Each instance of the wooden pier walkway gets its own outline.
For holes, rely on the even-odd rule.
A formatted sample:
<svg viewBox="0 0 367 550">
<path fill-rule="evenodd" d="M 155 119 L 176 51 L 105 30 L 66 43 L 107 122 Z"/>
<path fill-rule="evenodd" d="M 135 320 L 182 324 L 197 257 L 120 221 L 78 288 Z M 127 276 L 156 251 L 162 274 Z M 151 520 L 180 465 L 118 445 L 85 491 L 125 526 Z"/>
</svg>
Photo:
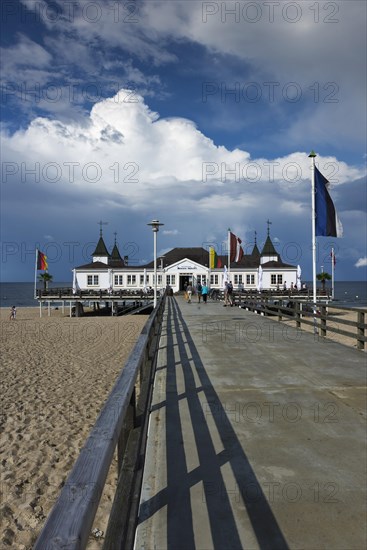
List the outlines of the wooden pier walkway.
<svg viewBox="0 0 367 550">
<path fill-rule="evenodd" d="M 159 348 L 149 426 L 147 450 L 135 543 L 136 550 L 283 549 L 360 549 L 366 547 L 366 357 L 365 353 L 238 308 L 224 308 L 220 302 L 188 304 L 180 297 L 167 299 Z"/>
</svg>

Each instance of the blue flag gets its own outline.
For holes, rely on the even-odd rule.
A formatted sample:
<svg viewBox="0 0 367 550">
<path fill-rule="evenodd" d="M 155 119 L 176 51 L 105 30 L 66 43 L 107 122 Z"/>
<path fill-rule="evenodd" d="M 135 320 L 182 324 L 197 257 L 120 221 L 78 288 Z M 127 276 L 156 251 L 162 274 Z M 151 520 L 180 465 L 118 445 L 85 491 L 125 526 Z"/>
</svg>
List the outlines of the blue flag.
<svg viewBox="0 0 367 550">
<path fill-rule="evenodd" d="M 342 225 L 338 218 L 334 205 L 327 188 L 328 181 L 315 166 L 315 201 L 316 223 L 316 236 L 321 236 L 342 237 L 343 231 Z"/>
</svg>

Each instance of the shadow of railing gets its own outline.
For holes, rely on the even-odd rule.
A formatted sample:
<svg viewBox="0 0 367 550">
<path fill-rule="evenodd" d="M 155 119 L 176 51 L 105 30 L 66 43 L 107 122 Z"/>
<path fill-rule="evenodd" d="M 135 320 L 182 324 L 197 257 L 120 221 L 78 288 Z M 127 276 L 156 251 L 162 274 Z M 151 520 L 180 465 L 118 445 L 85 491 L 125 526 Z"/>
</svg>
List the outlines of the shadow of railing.
<svg viewBox="0 0 367 550">
<path fill-rule="evenodd" d="M 165 407 L 166 429 L 166 452 L 167 482 L 166 487 L 150 499 L 141 504 L 139 518 L 140 525 L 165 506 L 167 513 L 167 548 L 182 549 L 196 549 L 191 489 L 201 481 L 203 487 L 202 504 L 206 507 L 214 550 L 243 549 L 240 535 L 230 499 L 230 494 L 223 475 L 223 465 L 229 465 L 231 469 L 258 544 L 261 549 L 282 550 L 288 549 L 288 545 L 269 504 L 244 449 L 233 428 L 194 343 L 186 324 L 175 300 L 168 300 L 166 304 L 167 312 L 167 335 L 166 396 L 165 401 L 155 405 L 155 409 Z M 194 451 L 198 458 L 199 466 L 188 472 L 180 404 L 186 398 L 195 446 Z M 201 399 L 203 394 L 211 412 L 210 416 L 214 422 L 223 447 L 223 451 L 217 452 L 211 431 Z M 179 393 L 178 369 L 182 370 L 184 386 L 184 393 Z"/>
</svg>

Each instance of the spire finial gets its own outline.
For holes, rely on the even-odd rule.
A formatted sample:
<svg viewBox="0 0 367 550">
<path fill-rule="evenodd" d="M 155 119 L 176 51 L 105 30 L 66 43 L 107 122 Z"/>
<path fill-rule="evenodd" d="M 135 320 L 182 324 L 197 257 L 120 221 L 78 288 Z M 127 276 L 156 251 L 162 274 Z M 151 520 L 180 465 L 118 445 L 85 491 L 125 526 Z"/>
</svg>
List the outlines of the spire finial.
<svg viewBox="0 0 367 550">
<path fill-rule="evenodd" d="M 267 231 L 267 235 L 269 238 L 270 234 L 270 226 L 272 223 L 268 218 L 267 223 L 268 226 Z"/>
<path fill-rule="evenodd" d="M 255 238 L 254 236 L 255 244 L 256 246 L 257 242 L 257 232 L 255 229 L 254 234 Z"/>
<path fill-rule="evenodd" d="M 104 222 L 102 220 L 99 222 L 97 222 L 99 226 L 100 224 L 100 237 L 102 237 L 102 226 L 104 225 L 108 225 L 108 222 Z"/>
<path fill-rule="evenodd" d="M 114 245 L 116 245 L 117 239 L 117 233 L 115 230 L 114 235 Z"/>
</svg>

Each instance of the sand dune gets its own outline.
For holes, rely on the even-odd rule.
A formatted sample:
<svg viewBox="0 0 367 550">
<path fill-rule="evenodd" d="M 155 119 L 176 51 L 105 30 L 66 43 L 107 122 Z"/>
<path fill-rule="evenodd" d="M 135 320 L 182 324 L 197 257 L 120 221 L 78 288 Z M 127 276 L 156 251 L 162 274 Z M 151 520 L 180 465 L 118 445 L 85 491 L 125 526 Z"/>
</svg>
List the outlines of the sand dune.
<svg viewBox="0 0 367 550">
<path fill-rule="evenodd" d="M 19 309 L 16 321 L 9 321 L 9 310 L 1 309 L 1 366 L 2 396 L 0 450 L 2 496 L 0 514 L 2 518 L 1 535 L 1 548 L 27 549 L 32 547 L 48 514 L 98 415 L 146 320 L 146 316 L 69 318 L 54 310 L 49 318 L 46 314 L 40 319 L 38 308 Z M 116 477 L 116 463 L 111 466 L 109 478 L 94 525 L 104 531 L 113 494 Z M 88 549 L 101 548 L 101 542 L 92 538 Z"/>
</svg>

